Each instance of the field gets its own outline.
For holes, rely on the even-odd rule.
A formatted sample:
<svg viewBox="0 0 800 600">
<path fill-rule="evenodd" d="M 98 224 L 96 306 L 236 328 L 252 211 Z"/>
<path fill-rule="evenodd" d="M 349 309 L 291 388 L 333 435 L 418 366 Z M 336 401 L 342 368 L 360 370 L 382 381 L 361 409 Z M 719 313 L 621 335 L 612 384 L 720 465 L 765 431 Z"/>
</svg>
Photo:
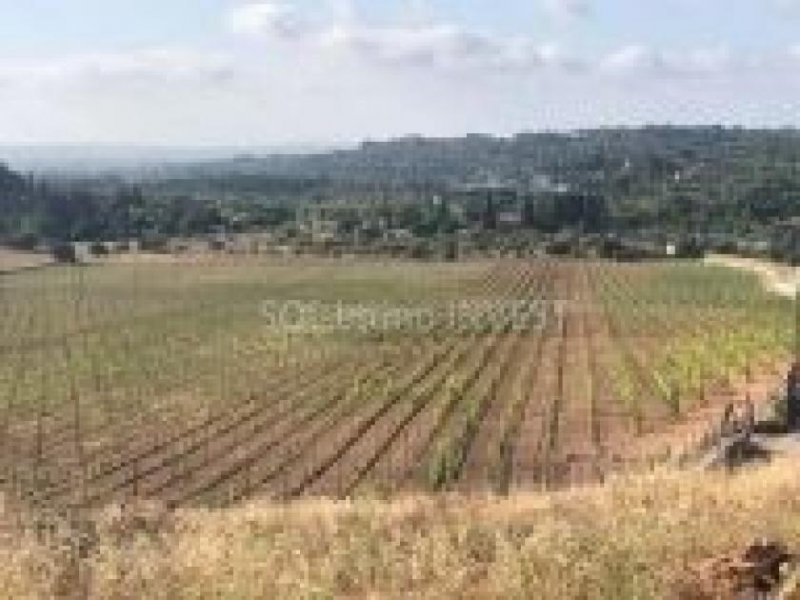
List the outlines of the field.
<svg viewBox="0 0 800 600">
<path fill-rule="evenodd" d="M 772 382 L 788 360 L 793 341 L 791 300 L 766 292 L 756 275 L 699 263 L 616 264 L 597 261 L 507 260 L 459 263 L 348 262 L 230 258 L 188 264 L 150 261 L 49 268 L 0 275 L 0 413 L 2 417 L 2 470 L 6 499 L 35 507 L 97 507 L 132 497 L 152 498 L 169 507 L 226 506 L 253 497 L 281 500 L 310 496 L 351 497 L 443 491 L 482 493 L 554 488 L 604 479 L 612 474 L 680 456 L 700 444 L 712 412 L 762 381 Z"/>
</svg>

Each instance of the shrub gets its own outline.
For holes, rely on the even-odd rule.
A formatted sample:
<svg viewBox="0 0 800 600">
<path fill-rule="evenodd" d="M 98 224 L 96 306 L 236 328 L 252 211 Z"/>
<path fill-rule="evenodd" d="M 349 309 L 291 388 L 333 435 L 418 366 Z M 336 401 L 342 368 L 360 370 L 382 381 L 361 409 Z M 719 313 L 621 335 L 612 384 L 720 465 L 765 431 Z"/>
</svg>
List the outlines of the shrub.
<svg viewBox="0 0 800 600">
<path fill-rule="evenodd" d="M 107 256 L 109 253 L 108 249 L 105 243 L 101 242 L 94 242 L 90 245 L 89 250 L 90 254 L 96 257 Z"/>
<path fill-rule="evenodd" d="M 60 263 L 77 263 L 77 256 L 74 245 L 67 243 L 62 243 L 54 246 L 51 250 L 51 254 L 56 261 Z"/>
</svg>

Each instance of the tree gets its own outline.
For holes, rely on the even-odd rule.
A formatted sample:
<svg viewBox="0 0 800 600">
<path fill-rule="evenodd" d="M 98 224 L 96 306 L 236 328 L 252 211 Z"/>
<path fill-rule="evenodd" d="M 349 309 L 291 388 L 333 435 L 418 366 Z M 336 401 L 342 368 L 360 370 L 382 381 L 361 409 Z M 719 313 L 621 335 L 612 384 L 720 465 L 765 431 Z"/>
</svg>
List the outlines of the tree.
<svg viewBox="0 0 800 600">
<path fill-rule="evenodd" d="M 485 230 L 497 230 L 497 209 L 493 193 L 490 189 L 486 195 L 486 202 L 483 217 L 483 226 Z"/>
</svg>

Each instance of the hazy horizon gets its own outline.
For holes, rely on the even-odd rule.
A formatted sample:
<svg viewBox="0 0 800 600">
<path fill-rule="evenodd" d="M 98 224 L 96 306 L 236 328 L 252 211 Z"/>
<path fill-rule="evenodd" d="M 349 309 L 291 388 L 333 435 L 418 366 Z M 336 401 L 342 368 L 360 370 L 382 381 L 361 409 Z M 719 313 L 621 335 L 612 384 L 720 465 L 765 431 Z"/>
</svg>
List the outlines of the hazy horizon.
<svg viewBox="0 0 800 600">
<path fill-rule="evenodd" d="M 119 143 L 95 144 L 48 143 L 36 144 L 0 144 L 0 164 L 5 163 L 13 169 L 24 171 L 53 170 L 75 171 L 153 167 L 167 164 L 232 159 L 238 155 L 247 154 L 270 155 L 315 152 L 333 149 L 333 146 L 313 146 L 309 145 L 285 146 L 231 146 L 203 145 L 193 146 L 187 145 Z"/>
<path fill-rule="evenodd" d="M 671 123 L 647 123 L 640 125 L 611 125 L 591 127 L 552 129 L 525 129 L 507 134 L 475 131 L 444 136 L 404 133 L 382 137 L 366 137 L 352 140 L 269 145 L 221 144 L 187 144 L 120 142 L 81 143 L 61 142 L 24 143 L 20 144 L 0 142 L 0 163 L 21 171 L 51 171 L 80 172 L 150 168 L 182 163 L 186 164 L 222 160 L 231 160 L 241 156 L 252 155 L 258 157 L 282 155 L 322 153 L 356 148 L 366 142 L 386 142 L 411 138 L 436 139 L 458 139 L 473 135 L 510 139 L 517 135 L 551 133 L 567 135 L 584 131 L 601 130 L 659 128 L 701 128 L 722 127 L 728 129 L 762 130 L 773 131 L 797 130 L 798 126 L 761 126 L 749 127 L 739 123 L 725 124 L 708 122 L 697 124 Z"/>
</svg>

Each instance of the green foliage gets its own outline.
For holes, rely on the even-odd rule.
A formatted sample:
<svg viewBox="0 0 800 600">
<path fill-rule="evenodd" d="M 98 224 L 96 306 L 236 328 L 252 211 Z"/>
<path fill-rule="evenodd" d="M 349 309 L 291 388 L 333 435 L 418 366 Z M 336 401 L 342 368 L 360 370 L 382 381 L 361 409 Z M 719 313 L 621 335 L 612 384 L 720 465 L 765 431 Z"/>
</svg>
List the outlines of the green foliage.
<svg viewBox="0 0 800 600">
<path fill-rule="evenodd" d="M 138 238 L 146 234 L 179 236 L 280 227 L 292 222 L 299 207 L 331 208 L 342 232 L 373 231 L 379 221 L 384 228 L 406 228 L 422 238 L 445 234 L 470 225 L 494 232 L 506 210 L 517 214 L 522 228 L 554 233 L 565 230 L 583 233 L 651 234 L 655 231 L 687 236 L 679 246 L 683 256 L 699 256 L 703 249 L 697 241 L 734 249 L 742 236 L 768 240 L 775 224 L 800 215 L 800 134 L 791 130 L 749 130 L 714 127 L 648 127 L 639 129 L 582 131 L 570 134 L 522 134 L 508 139 L 474 135 L 459 139 L 408 138 L 379 143 L 366 143 L 357 149 L 304 156 L 275 156 L 163 169 L 160 178 L 132 185 L 112 176 L 82 180 L 36 180 L 19 176 L 0 164 L 0 242 L 22 235 L 41 240 L 112 240 Z M 778 258 L 796 257 L 800 247 L 792 233 L 777 233 L 772 247 Z M 463 188 L 479 191 L 463 195 Z"/>
<path fill-rule="evenodd" d="M 755 275 L 721 267 L 711 267 L 696 263 L 682 264 L 665 264 L 629 267 L 627 276 L 621 277 L 619 272 L 602 282 L 601 295 L 622 340 L 637 339 L 646 340 L 647 350 L 637 349 L 643 359 L 644 370 L 649 376 L 652 397 L 662 401 L 674 415 L 690 407 L 691 402 L 702 399 L 705 386 L 714 381 L 724 382 L 751 372 L 753 364 L 788 358 L 792 345 L 792 308 L 790 299 L 775 296 L 764 289 Z M 630 380 L 622 367 L 617 374 L 617 388 L 621 398 L 632 396 Z"/>
</svg>

